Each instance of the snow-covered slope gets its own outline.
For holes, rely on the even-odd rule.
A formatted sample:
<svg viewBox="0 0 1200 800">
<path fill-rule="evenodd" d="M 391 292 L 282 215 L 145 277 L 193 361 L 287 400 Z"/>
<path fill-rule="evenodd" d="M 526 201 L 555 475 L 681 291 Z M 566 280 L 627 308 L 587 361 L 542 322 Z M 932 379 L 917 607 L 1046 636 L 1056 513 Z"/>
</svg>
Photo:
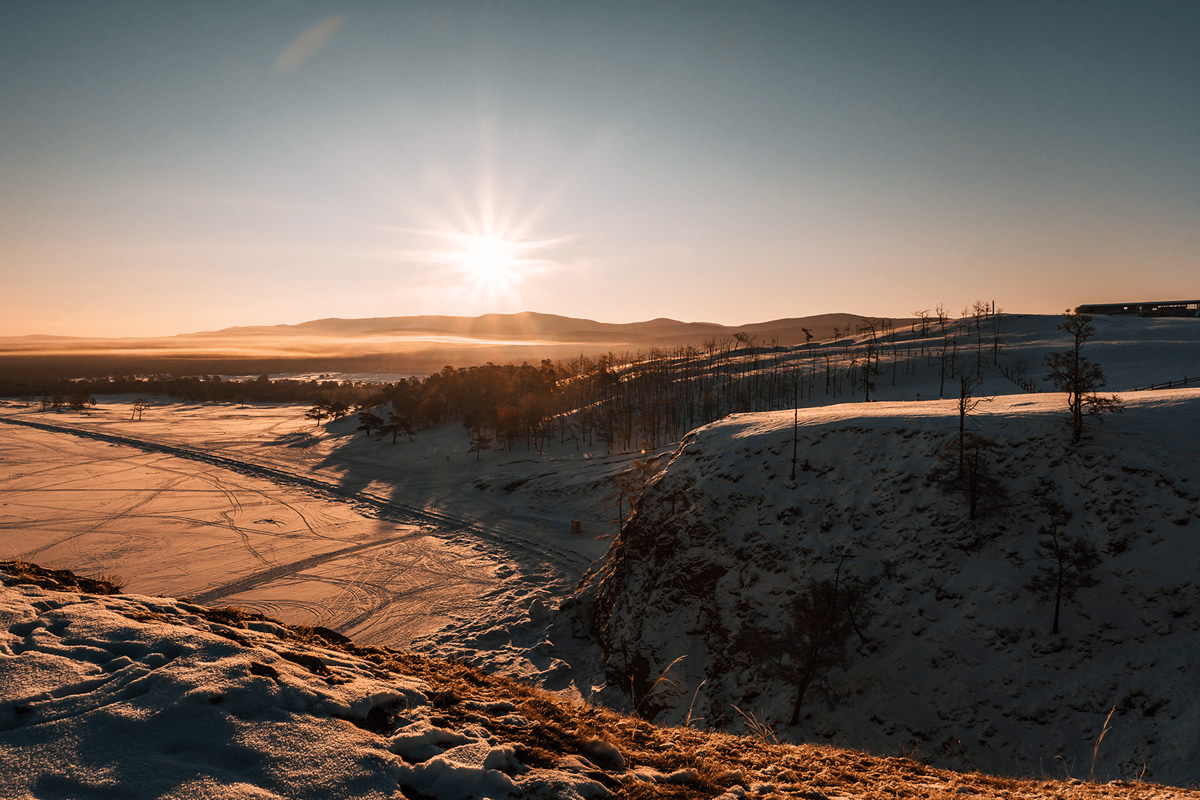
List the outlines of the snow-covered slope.
<svg viewBox="0 0 1200 800">
<path fill-rule="evenodd" d="M 389 651 L 356 648 L 330 630 L 297 630 L 233 609 L 209 609 L 186 602 L 140 596 L 102 596 L 45 590 L 26 581 L 47 578 L 40 568 L 10 564 L 0 574 L 0 679 L 5 703 L 0 708 L 0 796 L 50 798 L 107 797 L 301 798 L 510 797 L 596 797 L 610 793 L 581 759 L 547 769 L 568 754 L 532 750 L 524 733 L 535 726 L 523 704 L 537 695 L 498 681 L 474 697 L 456 695 L 451 666 L 441 664 L 443 679 L 432 684 L 417 674 L 439 671 L 439 666 Z M 575 744 L 599 764 L 622 759 L 613 746 L 583 736 Z M 663 776 L 645 768 L 640 777 L 648 781 Z"/>
<path fill-rule="evenodd" d="M 361 647 L 326 629 L 293 628 L 232 608 L 208 608 L 185 601 L 110 593 L 115 587 L 20 562 L 0 562 L 0 796 L 7 798 L 240 798 L 411 798 L 415 800 L 467 800 L 471 798 L 809 798 L 874 795 L 901 798 L 1001 797 L 1008 798 L 1198 798 L 1200 794 L 1141 783 L 1018 781 L 939 770 L 906 759 L 870 757 L 825 746 L 789 746 L 688 729 L 666 729 L 590 706 L 572 704 L 509 680 L 392 649 Z"/>
<path fill-rule="evenodd" d="M 981 405 L 973 426 L 1001 443 L 993 464 L 1007 497 L 972 523 L 963 496 L 928 480 L 939 450 L 958 430 L 954 401 L 857 404 L 799 411 L 797 477 L 792 481 L 793 413 L 737 414 L 690 434 L 642 498 L 639 510 L 567 609 L 577 628 L 588 626 L 603 648 L 606 685 L 600 696 L 672 724 L 701 715 L 707 725 L 743 729 L 742 711 L 772 725 L 781 739 L 826 741 L 879 753 L 916 752 L 942 765 L 1019 774 L 1087 774 L 1107 713 L 1116 707 L 1094 765 L 1098 777 L 1145 776 L 1183 786 L 1200 781 L 1200 701 L 1195 664 L 1200 662 L 1200 547 L 1199 390 L 1126 394 L 1126 412 L 1088 425 L 1083 443 L 1071 448 L 1062 395 L 1009 395 Z M 787 725 L 796 696 L 797 643 L 804 640 L 793 609 L 811 581 L 860 582 L 871 610 L 849 641 L 846 668 L 825 667 L 809 686 L 798 725 Z M 1053 599 L 1041 599 L 1025 587 L 1040 568 L 1050 566 L 1036 549 L 1054 501 L 1070 514 L 1060 531 L 1097 547 L 1096 584 L 1063 605 L 1060 635 L 1052 635 Z"/>
</svg>

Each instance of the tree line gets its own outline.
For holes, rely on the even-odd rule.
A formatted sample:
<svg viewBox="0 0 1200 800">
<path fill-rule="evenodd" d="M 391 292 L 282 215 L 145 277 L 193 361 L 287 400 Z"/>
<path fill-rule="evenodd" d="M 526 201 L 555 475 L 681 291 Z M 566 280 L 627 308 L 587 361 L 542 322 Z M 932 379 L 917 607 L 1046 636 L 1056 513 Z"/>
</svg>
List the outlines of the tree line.
<svg viewBox="0 0 1200 800">
<path fill-rule="evenodd" d="M 364 382 L 310 379 L 304 380 L 281 378 L 272 379 L 264 374 L 252 380 L 225 379 L 219 375 L 197 375 L 193 376 L 159 375 L 142 376 L 123 375 L 111 377 L 39 380 L 0 379 L 0 396 L 24 398 L 31 402 L 49 399 L 52 405 L 57 397 L 64 406 L 72 397 L 125 394 L 157 397 L 164 396 L 191 402 L 248 402 L 303 403 L 318 400 L 338 400 L 353 405 L 364 402 L 376 394 L 376 385 Z"/>
<path fill-rule="evenodd" d="M 998 324 L 984 325 L 996 315 L 988 305 L 979 303 L 956 322 L 939 305 L 936 312 L 920 311 L 906 331 L 887 320 L 863 320 L 855 329 L 835 330 L 832 338 L 816 342 L 806 329 L 806 343 L 787 347 L 744 333 L 706 340 L 701 346 L 688 345 L 624 354 L 609 353 L 554 362 L 443 368 L 439 373 L 386 383 L 260 377 L 242 381 L 218 376 L 125 376 L 56 381 L 37 385 L 0 382 L 0 395 L 41 397 L 48 408 L 68 407 L 68 398 L 113 394 L 168 396 L 191 402 L 284 402 L 312 404 L 307 416 L 317 424 L 356 412 L 366 434 L 409 435 L 428 426 L 457 420 L 476 450 L 492 447 L 540 449 L 552 438 L 564 444 L 625 451 L 677 441 L 688 431 L 732 413 L 788 409 L 820 400 L 871 400 L 881 384 L 933 368 L 940 375 L 941 395 L 951 390 L 956 377 L 967 372 L 978 373 L 989 359 L 996 362 L 1000 349 Z"/>
</svg>

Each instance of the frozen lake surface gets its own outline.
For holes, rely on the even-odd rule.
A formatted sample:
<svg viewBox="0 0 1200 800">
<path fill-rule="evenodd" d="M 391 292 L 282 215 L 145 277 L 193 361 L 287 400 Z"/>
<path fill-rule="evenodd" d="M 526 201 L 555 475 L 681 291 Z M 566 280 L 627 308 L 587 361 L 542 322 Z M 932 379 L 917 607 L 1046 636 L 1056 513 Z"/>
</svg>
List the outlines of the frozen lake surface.
<svg viewBox="0 0 1200 800">
<path fill-rule="evenodd" d="M 206 605 L 238 605 L 294 624 L 329 627 L 362 642 L 414 648 L 467 658 L 534 678 L 556 660 L 543 652 L 530 664 L 527 648 L 540 643 L 544 612 L 572 590 L 584 572 L 606 550 L 612 513 L 604 499 L 609 474 L 633 457 L 595 458 L 518 450 L 490 452 L 478 462 L 457 425 L 417 433 L 413 443 L 356 435 L 352 418 L 317 429 L 303 418 L 304 406 L 153 404 L 139 421 L 130 420 L 132 398 L 114 398 L 87 412 L 42 413 L 11 402 L 0 413 L 0 526 L 0 554 L 82 574 L 118 576 L 132 593 L 188 597 Z M 570 534 L 570 519 L 582 519 L 586 534 Z"/>
</svg>

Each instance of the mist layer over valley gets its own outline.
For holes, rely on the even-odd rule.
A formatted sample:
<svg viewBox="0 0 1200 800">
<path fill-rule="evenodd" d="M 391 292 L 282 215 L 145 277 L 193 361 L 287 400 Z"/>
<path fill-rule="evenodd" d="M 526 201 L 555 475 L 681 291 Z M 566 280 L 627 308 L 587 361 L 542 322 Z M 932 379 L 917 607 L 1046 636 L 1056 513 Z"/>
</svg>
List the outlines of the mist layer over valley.
<svg viewBox="0 0 1200 800">
<path fill-rule="evenodd" d="M 761 340 L 789 346 L 805 341 L 805 329 L 821 340 L 833 336 L 836 330 L 848 331 L 865 318 L 843 313 L 732 326 L 661 319 L 623 325 L 528 312 L 469 317 L 431 316 L 315 320 L 294 325 L 250 326 L 156 338 L 95 339 L 55 336 L 0 337 L 0 373 L 10 384 L 3 391 L 20 394 L 20 381 L 67 377 L 166 373 L 251 375 L 316 371 L 430 374 L 449 364 L 460 368 L 480 364 L 564 359 L 686 345 L 701 347 L 706 340 L 727 338 L 740 331 Z"/>
</svg>

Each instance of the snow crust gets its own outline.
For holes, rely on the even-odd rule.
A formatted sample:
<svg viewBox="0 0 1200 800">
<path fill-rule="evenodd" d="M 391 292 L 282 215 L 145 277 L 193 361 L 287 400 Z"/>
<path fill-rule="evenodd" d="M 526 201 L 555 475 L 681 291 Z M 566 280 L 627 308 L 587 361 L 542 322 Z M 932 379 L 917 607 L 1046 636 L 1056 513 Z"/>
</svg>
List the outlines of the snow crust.
<svg viewBox="0 0 1200 800">
<path fill-rule="evenodd" d="M 90 797 L 153 798 L 403 798 L 417 792 L 438 798 L 567 797 L 603 797 L 609 790 L 592 779 L 569 770 L 531 769 L 521 764 L 513 747 L 482 726 L 439 727 L 427 683 L 345 653 L 287 637 L 280 625 L 251 621 L 237 625 L 214 622 L 204 609 L 188 603 L 141 596 L 97 596 L 47 591 L 6 577 L 0 592 L 0 679 L 5 703 L 0 707 L 0 797 L 40 799 Z M 508 726 L 530 726 L 513 707 L 505 715 Z"/>
</svg>

